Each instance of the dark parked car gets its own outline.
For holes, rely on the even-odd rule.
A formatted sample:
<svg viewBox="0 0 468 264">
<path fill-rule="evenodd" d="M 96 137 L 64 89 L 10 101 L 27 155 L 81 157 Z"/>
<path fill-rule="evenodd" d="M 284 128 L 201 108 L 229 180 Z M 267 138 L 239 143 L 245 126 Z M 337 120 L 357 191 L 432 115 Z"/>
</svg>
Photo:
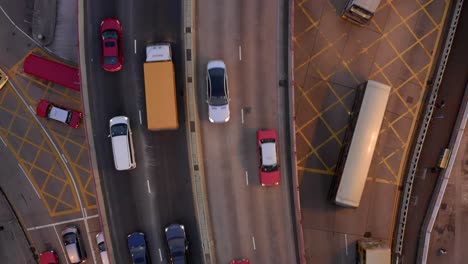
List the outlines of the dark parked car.
<svg viewBox="0 0 468 264">
<path fill-rule="evenodd" d="M 129 250 L 131 255 L 132 261 L 135 264 L 144 264 L 149 263 L 149 257 L 147 249 L 145 237 L 143 233 L 139 232 L 135 232 L 133 233 L 128 235 L 127 239 L 128 245 Z"/>
<path fill-rule="evenodd" d="M 165 228 L 166 237 L 170 255 L 171 259 L 171 263 L 176 264 L 183 264 L 187 263 L 187 259 L 186 255 L 188 249 L 188 245 L 186 237 L 185 230 L 184 226 L 180 224 L 172 224 Z"/>
</svg>

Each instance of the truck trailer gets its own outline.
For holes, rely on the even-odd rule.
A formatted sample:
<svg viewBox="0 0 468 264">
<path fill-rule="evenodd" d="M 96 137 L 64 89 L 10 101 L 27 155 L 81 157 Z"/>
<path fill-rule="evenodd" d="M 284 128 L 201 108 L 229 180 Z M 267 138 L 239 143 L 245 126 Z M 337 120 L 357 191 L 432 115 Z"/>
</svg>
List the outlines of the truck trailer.
<svg viewBox="0 0 468 264">
<path fill-rule="evenodd" d="M 147 128 L 154 131 L 169 130 L 178 129 L 178 114 L 177 107 L 176 88 L 174 67 L 172 59 L 171 48 L 170 44 L 162 43 L 164 44 L 151 44 L 146 47 L 146 61 L 144 65 L 145 96 L 146 106 Z"/>
</svg>

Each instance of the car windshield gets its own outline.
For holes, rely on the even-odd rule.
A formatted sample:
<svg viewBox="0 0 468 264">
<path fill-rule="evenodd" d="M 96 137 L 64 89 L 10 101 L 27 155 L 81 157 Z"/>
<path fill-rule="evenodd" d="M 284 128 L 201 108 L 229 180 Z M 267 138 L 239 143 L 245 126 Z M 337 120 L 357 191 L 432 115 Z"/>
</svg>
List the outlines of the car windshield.
<svg viewBox="0 0 468 264">
<path fill-rule="evenodd" d="M 135 263 L 145 263 L 145 247 L 141 246 L 139 246 L 131 248 L 131 253 Z"/>
<path fill-rule="evenodd" d="M 117 39 L 118 37 L 118 32 L 115 30 L 107 30 L 102 33 L 102 37 L 104 40 L 109 39 Z"/>
<path fill-rule="evenodd" d="M 226 105 L 228 102 L 228 100 L 225 87 L 225 73 L 224 69 L 220 68 L 209 69 L 209 74 L 211 87 L 210 104 L 211 105 L 217 106 L 222 105 Z"/>
<path fill-rule="evenodd" d="M 98 248 L 100 252 L 102 252 L 106 250 L 105 247 L 105 246 L 104 242 L 102 242 L 98 244 Z"/>
<path fill-rule="evenodd" d="M 118 136 L 122 136 L 127 135 L 127 125 L 125 124 L 116 124 L 111 127 L 111 137 Z"/>
<path fill-rule="evenodd" d="M 185 251 L 185 238 L 181 237 L 182 238 L 174 238 L 169 241 L 169 245 L 170 251 L 174 253 L 178 251 Z"/>
<path fill-rule="evenodd" d="M 73 233 L 69 233 L 65 235 L 64 234 L 63 241 L 64 239 L 64 243 L 65 245 L 74 244 L 76 241 L 76 235 Z"/>
<path fill-rule="evenodd" d="M 108 56 L 104 57 L 104 63 L 107 65 L 113 65 L 118 64 L 118 57 L 116 56 Z"/>
</svg>

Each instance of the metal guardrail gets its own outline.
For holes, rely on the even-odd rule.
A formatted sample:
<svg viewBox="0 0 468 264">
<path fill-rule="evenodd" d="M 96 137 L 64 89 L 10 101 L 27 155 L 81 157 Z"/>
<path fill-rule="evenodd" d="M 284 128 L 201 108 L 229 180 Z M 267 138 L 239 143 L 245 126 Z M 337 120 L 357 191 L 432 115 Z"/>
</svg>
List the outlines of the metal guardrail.
<svg viewBox="0 0 468 264">
<path fill-rule="evenodd" d="M 433 113 L 439 89 L 444 73 L 454 38 L 463 3 L 464 0 L 458 0 L 455 4 L 454 12 L 448 32 L 446 41 L 441 56 L 441 58 L 437 72 L 435 76 L 433 85 L 423 117 L 422 123 L 417 137 L 414 150 L 409 164 L 409 168 L 403 188 L 403 197 L 401 202 L 399 220 L 397 224 L 398 228 L 396 236 L 396 241 L 394 245 L 394 251 L 396 255 L 395 263 L 399 263 L 402 251 L 407 217 L 413 184 L 420 156 L 422 150 L 426 135 Z"/>
</svg>

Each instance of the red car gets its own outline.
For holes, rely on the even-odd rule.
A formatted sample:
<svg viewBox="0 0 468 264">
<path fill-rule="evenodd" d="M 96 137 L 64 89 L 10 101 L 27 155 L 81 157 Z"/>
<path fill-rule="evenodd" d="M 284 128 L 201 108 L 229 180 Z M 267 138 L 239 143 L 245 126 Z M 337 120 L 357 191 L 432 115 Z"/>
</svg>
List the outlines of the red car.
<svg viewBox="0 0 468 264">
<path fill-rule="evenodd" d="M 113 72 L 121 70 L 123 63 L 121 42 L 122 32 L 122 28 L 120 23 L 118 19 L 112 18 L 105 18 L 101 23 L 100 30 L 102 42 L 102 66 L 105 71 Z"/>
<path fill-rule="evenodd" d="M 39 263 L 42 264 L 59 264 L 59 262 L 57 254 L 52 250 L 51 251 L 43 252 L 39 257 Z"/>
<path fill-rule="evenodd" d="M 259 168 L 260 182 L 262 186 L 270 186 L 279 185 L 280 180 L 279 161 L 278 163 L 277 135 L 276 130 L 257 130 L 257 141 L 259 164 Z"/>
<path fill-rule="evenodd" d="M 41 100 L 38 104 L 36 110 L 36 114 L 41 117 L 58 121 L 74 128 L 78 127 L 81 121 L 82 117 L 82 113 L 78 111 L 65 108 L 61 106 L 56 105 L 50 102 L 45 100 Z"/>
<path fill-rule="evenodd" d="M 243 259 L 239 260 L 233 260 L 228 264 L 248 264 L 250 263 L 248 259 Z"/>
</svg>

